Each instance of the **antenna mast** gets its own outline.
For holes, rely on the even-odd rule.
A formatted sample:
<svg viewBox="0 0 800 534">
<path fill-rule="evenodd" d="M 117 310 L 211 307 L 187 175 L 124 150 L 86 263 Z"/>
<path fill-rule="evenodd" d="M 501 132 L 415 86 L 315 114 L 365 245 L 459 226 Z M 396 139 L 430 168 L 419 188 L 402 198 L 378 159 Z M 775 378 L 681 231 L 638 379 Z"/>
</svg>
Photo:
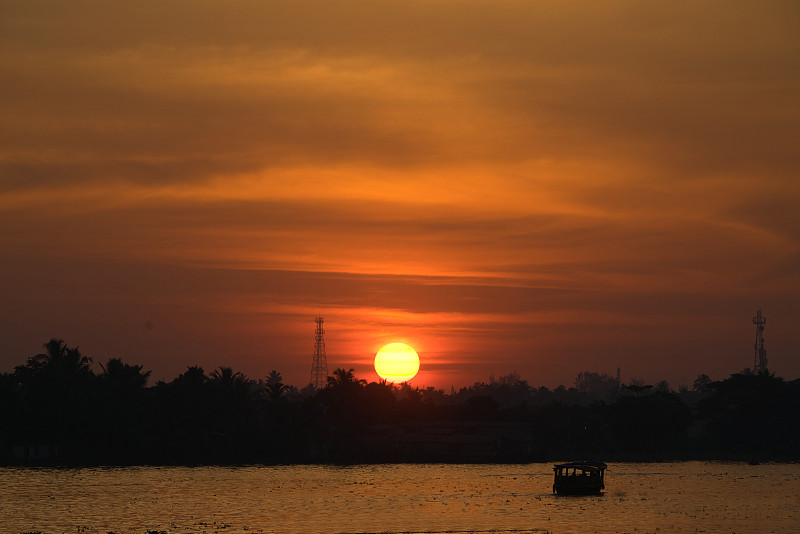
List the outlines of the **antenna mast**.
<svg viewBox="0 0 800 534">
<path fill-rule="evenodd" d="M 754 364 L 753 369 L 756 374 L 769 372 L 767 370 L 767 358 L 764 343 L 763 333 L 765 328 L 766 319 L 762 314 L 761 308 L 758 308 L 756 316 L 753 317 L 752 321 L 756 328 L 754 351 Z"/>
<path fill-rule="evenodd" d="M 324 332 L 323 325 L 324 321 L 323 317 L 319 316 L 315 318 L 316 327 L 315 332 L 315 345 L 311 371 L 311 385 L 316 389 L 322 389 L 326 385 L 328 373 L 327 362 L 324 338 L 323 336 Z"/>
</svg>

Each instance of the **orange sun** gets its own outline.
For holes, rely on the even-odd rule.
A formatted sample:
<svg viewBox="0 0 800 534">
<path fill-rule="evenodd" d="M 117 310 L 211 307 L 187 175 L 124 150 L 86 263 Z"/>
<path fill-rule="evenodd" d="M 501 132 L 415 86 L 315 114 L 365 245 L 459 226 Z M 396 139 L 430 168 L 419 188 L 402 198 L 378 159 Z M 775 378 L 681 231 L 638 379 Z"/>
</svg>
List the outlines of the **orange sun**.
<svg viewBox="0 0 800 534">
<path fill-rule="evenodd" d="M 376 354 L 374 362 L 375 371 L 380 377 L 388 382 L 395 383 L 399 383 L 407 381 L 413 378 L 419 370 L 420 364 L 420 360 L 418 355 L 415 350 L 408 345 L 403 343 L 390 343 L 381 348 Z"/>
</svg>

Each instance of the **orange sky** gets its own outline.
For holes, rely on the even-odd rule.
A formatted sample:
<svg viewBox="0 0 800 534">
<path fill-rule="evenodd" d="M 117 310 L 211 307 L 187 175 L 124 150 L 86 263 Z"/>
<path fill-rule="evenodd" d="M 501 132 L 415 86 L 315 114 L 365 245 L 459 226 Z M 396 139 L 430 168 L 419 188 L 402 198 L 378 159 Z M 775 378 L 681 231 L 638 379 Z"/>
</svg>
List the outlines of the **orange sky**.
<svg viewBox="0 0 800 534">
<path fill-rule="evenodd" d="M 153 370 L 153 377 L 171 379 L 192 364 L 233 367 L 256 379 L 277 368 L 294 385 L 309 383 L 315 314 L 326 316 L 328 367 L 355 367 L 357 374 L 372 381 L 371 358 L 383 342 L 404 341 L 419 350 L 423 363 L 415 385 L 458 386 L 517 371 L 533 385 L 571 384 L 579 371 L 591 370 L 681 385 L 704 373 L 720 379 L 753 363 L 751 316 L 760 305 L 768 319 L 765 332 L 770 367 L 785 378 L 800 377 L 800 179 L 800 8 L 793 2 L 392 1 L 62 2 L 0 2 L 0 292 L 0 370 L 10 370 L 55 336 L 100 361 L 116 356 Z"/>
</svg>

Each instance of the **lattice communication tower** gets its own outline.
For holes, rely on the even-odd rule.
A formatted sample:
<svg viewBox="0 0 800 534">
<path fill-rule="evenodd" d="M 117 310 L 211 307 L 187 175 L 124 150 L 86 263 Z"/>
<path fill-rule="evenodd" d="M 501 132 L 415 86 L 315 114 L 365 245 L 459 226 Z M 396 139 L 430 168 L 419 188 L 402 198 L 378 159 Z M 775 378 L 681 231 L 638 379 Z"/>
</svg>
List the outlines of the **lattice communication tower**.
<svg viewBox="0 0 800 534">
<path fill-rule="evenodd" d="M 328 373 L 327 362 L 324 338 L 324 331 L 323 327 L 324 319 L 320 316 L 315 318 L 316 327 L 315 332 L 315 345 L 311 371 L 311 385 L 316 389 L 320 389 L 326 386 Z"/>
<path fill-rule="evenodd" d="M 761 308 L 758 308 L 756 316 L 753 317 L 752 321 L 756 328 L 754 350 L 754 373 L 767 373 L 767 358 L 764 343 L 763 333 L 765 328 L 766 319 L 762 314 Z"/>
</svg>

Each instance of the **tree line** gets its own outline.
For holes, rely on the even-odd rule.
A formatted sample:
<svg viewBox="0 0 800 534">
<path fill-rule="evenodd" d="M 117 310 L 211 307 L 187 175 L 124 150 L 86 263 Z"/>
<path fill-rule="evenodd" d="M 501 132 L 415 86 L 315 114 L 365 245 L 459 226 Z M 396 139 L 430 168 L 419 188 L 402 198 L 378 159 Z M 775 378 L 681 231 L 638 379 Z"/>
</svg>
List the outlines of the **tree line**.
<svg viewBox="0 0 800 534">
<path fill-rule="evenodd" d="M 350 369 L 336 369 L 328 379 L 327 387 L 317 390 L 286 385 L 277 370 L 256 381 L 226 366 L 208 372 L 197 366 L 189 367 L 172 381 L 148 385 L 151 372 L 113 357 L 94 370 L 92 360 L 56 338 L 44 345 L 44 350 L 0 377 L 0 463 L 9 464 L 98 465 L 280 463 L 434 460 L 439 461 L 542 461 L 571 458 L 597 458 L 614 460 L 724 459 L 747 460 L 800 460 L 800 380 L 787 381 L 768 373 L 740 372 L 717 382 L 701 374 L 692 386 L 673 391 L 665 381 L 652 386 L 635 380 L 626 385 L 603 373 L 581 372 L 572 387 L 535 387 L 515 373 L 452 391 L 364 381 Z M 490 448 L 471 456 L 458 448 L 460 439 L 465 443 L 482 440 Z M 411 454 L 422 451 L 426 441 L 435 441 L 437 455 Z M 374 443 L 385 445 L 377 457 Z M 452 433 L 448 441 L 441 437 L 445 429 Z"/>
</svg>

